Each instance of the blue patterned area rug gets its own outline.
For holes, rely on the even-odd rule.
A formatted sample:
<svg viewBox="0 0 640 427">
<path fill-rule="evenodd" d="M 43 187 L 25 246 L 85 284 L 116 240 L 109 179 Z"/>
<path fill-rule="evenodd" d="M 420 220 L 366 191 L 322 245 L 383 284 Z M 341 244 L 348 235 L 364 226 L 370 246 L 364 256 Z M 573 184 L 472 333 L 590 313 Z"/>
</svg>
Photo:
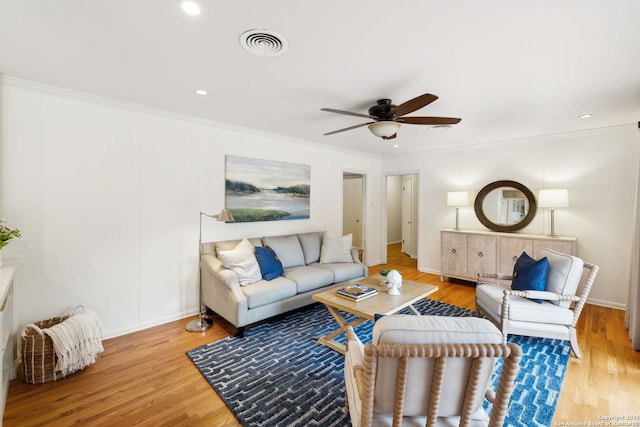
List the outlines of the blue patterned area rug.
<svg viewBox="0 0 640 427">
<path fill-rule="evenodd" d="M 316 343 L 317 337 L 327 334 L 338 326 L 324 306 L 317 304 L 247 330 L 243 339 L 233 336 L 188 351 L 187 355 L 243 425 L 272 427 L 277 426 L 350 426 L 350 420 L 344 409 L 343 355 Z M 566 341 L 513 336 L 508 340 L 521 345 L 524 354 L 504 426 L 550 426 L 570 354 L 570 347 Z M 420 313 L 427 315 L 458 316 L 478 316 L 478 313 L 448 304 L 424 298 L 414 305 Z M 354 329 L 364 343 L 371 341 L 372 322 L 365 322 Z M 492 381 L 495 387 L 501 366 L 499 366 Z M 485 401 L 485 410 L 490 411 L 490 405 Z"/>
</svg>

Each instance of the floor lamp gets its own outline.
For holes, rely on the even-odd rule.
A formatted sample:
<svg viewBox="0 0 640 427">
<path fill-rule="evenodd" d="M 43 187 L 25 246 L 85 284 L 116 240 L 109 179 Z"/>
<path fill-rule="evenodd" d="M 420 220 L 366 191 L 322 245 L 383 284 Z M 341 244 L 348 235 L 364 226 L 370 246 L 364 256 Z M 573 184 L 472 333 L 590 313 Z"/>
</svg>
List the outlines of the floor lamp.
<svg viewBox="0 0 640 427">
<path fill-rule="evenodd" d="M 554 213 L 556 208 L 569 207 L 568 192 L 566 189 L 543 189 L 539 190 L 538 199 L 538 206 L 541 208 L 550 208 L 550 237 L 559 237 L 555 234 L 554 225 Z"/>
<path fill-rule="evenodd" d="M 207 322 L 208 317 L 203 313 L 202 304 L 202 288 L 201 283 L 202 283 L 200 263 L 202 256 L 202 220 L 203 216 L 213 218 L 219 221 L 234 221 L 233 217 L 230 211 L 225 208 L 218 214 L 210 214 L 200 211 L 199 224 L 199 240 L 198 263 L 198 288 L 199 292 L 198 305 L 198 318 L 191 321 L 186 325 L 186 330 L 192 332 L 201 332 L 211 327 L 213 322 Z"/>
</svg>

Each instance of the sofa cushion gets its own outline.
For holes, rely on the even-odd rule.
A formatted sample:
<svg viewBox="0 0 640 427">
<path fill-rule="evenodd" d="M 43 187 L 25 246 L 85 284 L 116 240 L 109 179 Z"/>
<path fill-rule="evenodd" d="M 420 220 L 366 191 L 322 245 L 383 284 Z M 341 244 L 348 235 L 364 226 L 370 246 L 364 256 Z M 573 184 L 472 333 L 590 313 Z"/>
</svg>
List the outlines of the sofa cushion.
<svg viewBox="0 0 640 427">
<path fill-rule="evenodd" d="M 355 280 L 365 276 L 365 269 L 361 264 L 352 262 L 346 263 L 333 263 L 329 264 L 315 263 L 309 266 L 331 271 L 333 274 L 333 283 L 339 283 L 351 280 Z"/>
<path fill-rule="evenodd" d="M 331 233 L 332 232 L 325 232 L 322 244 L 320 258 L 320 263 L 350 262 L 354 262 L 351 255 L 352 239 L 352 233 L 338 238 Z"/>
<path fill-rule="evenodd" d="M 549 262 L 546 256 L 537 261 L 529 256 L 526 252 L 523 252 L 514 265 L 513 279 L 510 287 L 514 290 L 526 291 L 529 290 L 546 291 L 546 287 L 549 270 Z M 531 300 L 542 304 L 542 300 L 532 298 Z"/>
<path fill-rule="evenodd" d="M 320 257 L 321 245 L 321 235 L 318 233 L 306 233 L 302 234 L 297 234 L 303 251 L 306 264 L 310 264 L 319 261 Z"/>
<path fill-rule="evenodd" d="M 302 293 L 317 289 L 334 283 L 334 275 L 329 271 L 324 269 L 316 268 L 309 266 L 299 266 L 286 269 L 283 276 L 296 282 L 297 292 Z"/>
<path fill-rule="evenodd" d="M 287 235 L 283 236 L 271 236 L 263 238 L 263 244 L 272 248 L 276 253 L 282 264 L 283 268 L 287 268 L 297 266 L 301 266 L 305 265 L 305 261 L 304 256 L 300 242 L 296 235 Z"/>
<path fill-rule="evenodd" d="M 246 239 L 244 239 L 232 249 L 228 250 L 218 250 L 218 256 L 222 262 L 223 266 L 232 270 L 238 275 L 239 282 L 242 287 L 256 282 L 262 279 L 260 268 L 254 253 L 254 246 Z"/>
<path fill-rule="evenodd" d="M 249 309 L 251 309 L 290 298 L 296 295 L 296 283 L 284 277 L 280 276 L 270 281 L 261 280 L 251 286 L 243 287 L 242 290 L 247 299 L 247 305 Z"/>
<path fill-rule="evenodd" d="M 282 264 L 273 250 L 268 246 L 266 247 L 255 247 L 255 255 L 259 265 L 262 276 L 265 280 L 270 281 L 283 274 L 283 269 Z"/>
<path fill-rule="evenodd" d="M 583 260 L 575 256 L 564 254 L 548 249 L 542 249 L 539 254 L 548 258 L 550 266 L 546 290 L 552 292 L 563 295 L 575 295 L 583 272 L 584 264 Z M 572 301 L 553 301 L 553 304 L 563 307 L 571 307 Z"/>
</svg>

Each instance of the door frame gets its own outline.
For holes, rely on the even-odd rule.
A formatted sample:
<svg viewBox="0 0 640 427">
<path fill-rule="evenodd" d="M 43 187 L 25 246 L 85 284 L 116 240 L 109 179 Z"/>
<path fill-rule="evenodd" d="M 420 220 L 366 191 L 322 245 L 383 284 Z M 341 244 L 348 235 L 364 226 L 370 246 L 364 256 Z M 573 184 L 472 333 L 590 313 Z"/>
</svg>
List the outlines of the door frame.
<svg viewBox="0 0 640 427">
<path fill-rule="evenodd" d="M 381 193 L 382 193 L 381 212 L 381 236 L 384 236 L 380 243 L 381 246 L 380 251 L 382 263 L 386 264 L 388 260 L 387 253 L 387 226 L 388 210 L 387 206 L 388 200 L 387 187 L 388 177 L 393 176 L 397 176 L 416 175 L 418 187 L 416 192 L 417 196 L 417 218 L 414 219 L 416 230 L 415 237 L 417 240 L 415 248 L 416 252 L 415 257 L 419 260 L 421 251 L 420 244 L 420 224 L 421 210 L 422 206 L 420 202 L 420 183 L 421 179 L 420 170 L 414 170 L 384 172 L 382 176 Z"/>
<path fill-rule="evenodd" d="M 366 209 L 367 191 L 367 176 L 366 171 L 359 171 L 347 169 L 343 169 L 342 174 L 342 182 L 350 176 L 354 177 L 358 177 L 362 179 L 362 199 L 361 201 L 362 217 L 360 225 L 361 231 L 361 241 L 363 253 L 363 257 L 362 261 L 366 264 L 367 254 L 367 249 L 366 251 L 367 243 L 366 225 L 367 215 Z M 341 191 L 342 195 L 340 200 L 341 206 L 341 222 L 342 234 L 344 234 L 344 185 L 341 185 Z"/>
</svg>

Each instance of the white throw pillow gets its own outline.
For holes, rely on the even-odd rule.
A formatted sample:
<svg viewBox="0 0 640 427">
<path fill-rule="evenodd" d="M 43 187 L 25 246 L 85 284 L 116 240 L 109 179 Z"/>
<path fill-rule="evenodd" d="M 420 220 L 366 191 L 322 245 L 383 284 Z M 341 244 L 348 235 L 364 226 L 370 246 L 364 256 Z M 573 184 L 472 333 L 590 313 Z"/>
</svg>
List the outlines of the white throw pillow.
<svg viewBox="0 0 640 427">
<path fill-rule="evenodd" d="M 320 262 L 321 263 L 353 262 L 353 259 L 351 255 L 352 239 L 352 233 L 339 238 L 329 232 L 325 232 L 321 249 Z"/>
<path fill-rule="evenodd" d="M 243 239 L 236 247 L 230 250 L 224 250 L 218 251 L 218 257 L 221 259 L 223 266 L 232 270 L 238 275 L 240 285 L 245 286 L 256 282 L 262 279 L 260 268 L 254 253 L 254 247 L 247 239 Z"/>
</svg>

